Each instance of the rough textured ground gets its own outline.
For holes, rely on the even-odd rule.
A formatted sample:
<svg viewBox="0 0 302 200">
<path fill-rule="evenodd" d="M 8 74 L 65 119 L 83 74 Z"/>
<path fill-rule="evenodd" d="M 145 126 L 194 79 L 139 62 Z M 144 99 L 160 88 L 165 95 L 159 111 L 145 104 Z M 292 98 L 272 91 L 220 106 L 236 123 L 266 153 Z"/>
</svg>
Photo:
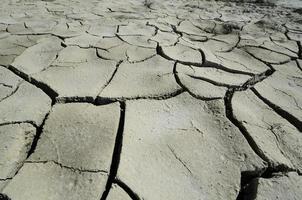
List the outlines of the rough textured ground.
<svg viewBox="0 0 302 200">
<path fill-rule="evenodd" d="M 302 192 L 302 10 L 291 3 L 291 8 L 255 3 L 240 3 L 181 0 L 166 1 L 138 0 L 113 1 L 109 0 L 18 0 L 2 0 L 0 7 L 0 199 L 23 200 L 131 200 L 177 200 L 239 200 L 243 199 L 272 200 L 302 200 Z"/>
</svg>

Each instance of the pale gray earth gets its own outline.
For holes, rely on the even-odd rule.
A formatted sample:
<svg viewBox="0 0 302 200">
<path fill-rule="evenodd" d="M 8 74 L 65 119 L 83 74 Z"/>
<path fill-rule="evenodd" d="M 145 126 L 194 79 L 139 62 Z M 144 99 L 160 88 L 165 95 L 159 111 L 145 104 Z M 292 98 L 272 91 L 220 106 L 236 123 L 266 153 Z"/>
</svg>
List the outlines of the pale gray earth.
<svg viewBox="0 0 302 200">
<path fill-rule="evenodd" d="M 164 1 L 156 0 L 126 0 L 122 1 L 100 0 L 2 0 L 0 7 L 0 200 L 197 200 L 302 200 L 302 1 L 244 1 L 248 3 L 225 1 L 183 0 Z"/>
</svg>

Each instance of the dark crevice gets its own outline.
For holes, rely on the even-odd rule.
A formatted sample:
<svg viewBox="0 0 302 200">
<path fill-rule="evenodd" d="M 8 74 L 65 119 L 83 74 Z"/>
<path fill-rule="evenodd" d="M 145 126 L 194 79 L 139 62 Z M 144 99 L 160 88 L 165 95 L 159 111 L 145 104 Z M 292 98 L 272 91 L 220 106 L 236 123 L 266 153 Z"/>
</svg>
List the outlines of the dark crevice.
<svg viewBox="0 0 302 200">
<path fill-rule="evenodd" d="M 151 7 L 153 3 L 154 2 L 152 2 L 149 0 L 145 0 L 143 4 L 145 7 L 151 10 L 153 10 Z"/>
<path fill-rule="evenodd" d="M 95 97 L 91 96 L 81 96 L 83 97 L 77 96 L 73 96 L 75 97 L 57 97 L 55 103 L 88 103 L 95 104 Z"/>
<path fill-rule="evenodd" d="M 122 181 L 118 179 L 115 179 L 114 182 L 116 184 L 124 190 L 129 196 L 132 200 L 140 200 L 139 196 L 126 184 Z"/>
<path fill-rule="evenodd" d="M 64 48 L 68 47 L 67 46 L 64 42 L 61 42 L 61 46 Z"/>
<path fill-rule="evenodd" d="M 302 122 L 297 118 L 288 112 L 284 110 L 267 99 L 260 94 L 255 88 L 251 88 L 251 89 L 258 98 L 260 99 L 267 105 L 272 109 L 279 115 L 286 120 L 291 124 L 297 128 L 301 133 L 302 131 Z"/>
<path fill-rule="evenodd" d="M 296 61 L 297 66 L 302 72 L 302 67 L 298 61 L 297 59 Z M 302 63 L 302 62 L 301 61 L 301 63 Z"/>
<path fill-rule="evenodd" d="M 17 85 L 13 91 L 11 91 L 11 93 L 1 99 L 0 98 L 0 102 L 1 102 L 15 94 L 18 90 L 20 86 L 20 84 L 24 81 L 20 81 Z"/>
<path fill-rule="evenodd" d="M 25 121 L 12 121 L 0 123 L 0 126 L 8 125 L 13 124 L 18 124 L 27 123 L 35 127 L 36 128 L 37 128 L 37 124 L 33 121 L 29 121 L 28 119 L 28 121 L 24 120 Z"/>
<path fill-rule="evenodd" d="M 6 31 L 12 35 L 21 36 L 50 36 L 48 35 L 56 37 L 64 41 L 66 38 L 70 38 L 74 36 L 69 36 L 71 37 L 67 36 L 67 37 L 55 34 L 56 33 L 32 33 L 34 32 L 28 33 L 12 33 L 8 31 Z"/>
<path fill-rule="evenodd" d="M 130 58 L 126 50 L 126 54 L 125 52 L 127 58 L 127 62 L 131 64 L 140 63 L 144 62 L 156 56 L 156 53 L 152 54 L 152 55 L 147 57 L 140 60 L 130 61 Z"/>
<path fill-rule="evenodd" d="M 250 72 L 243 71 L 232 69 L 226 67 L 221 64 L 220 64 L 213 62 L 207 60 L 206 57 L 205 53 L 201 50 L 199 49 L 200 52 L 202 56 L 203 61 L 202 65 L 196 65 L 196 67 L 207 67 L 214 68 L 227 72 L 231 73 L 244 75 L 253 76 L 254 74 Z"/>
<path fill-rule="evenodd" d="M 245 179 L 247 178 L 242 176 L 241 179 L 241 188 L 239 193 L 236 199 L 237 200 L 255 200 L 257 194 L 258 186 L 258 180 L 253 178 L 249 179 Z"/>
<path fill-rule="evenodd" d="M 240 48 L 246 49 L 244 48 L 246 47 L 254 47 L 265 50 L 270 51 L 274 53 L 279 54 L 290 57 L 291 59 L 295 59 L 297 57 L 294 57 L 285 53 L 273 50 L 274 49 L 270 49 L 264 46 L 258 46 L 254 45 L 256 46 L 250 45 L 244 45 L 246 46 Z M 285 47 L 279 46 L 282 48 L 286 49 Z M 278 46 L 280 45 L 275 44 Z M 289 50 L 289 51 L 293 52 L 290 50 Z M 294 51 L 293 53 L 295 53 Z"/>
<path fill-rule="evenodd" d="M 100 54 L 98 50 L 99 49 L 104 50 L 102 51 L 110 52 L 106 49 L 103 49 L 95 47 L 96 49 L 96 56 L 101 59 L 106 60 L 114 61 L 114 60 L 107 58 L 101 55 Z"/>
<path fill-rule="evenodd" d="M 115 69 L 112 74 L 111 76 L 105 85 L 103 86 L 95 99 L 94 103 L 97 104 L 98 102 L 102 102 L 103 101 L 101 101 L 99 96 L 102 92 L 110 83 L 113 79 L 117 72 L 119 67 L 123 61 L 121 59 L 116 65 Z M 103 102 L 105 103 L 110 103 L 108 102 Z"/>
<path fill-rule="evenodd" d="M 213 85 L 220 87 L 226 87 L 230 88 L 239 87 L 236 85 L 232 85 L 219 82 L 217 82 L 205 77 L 199 77 L 192 75 L 187 75 L 190 77 L 194 79 L 195 79 L 207 82 Z"/>
<path fill-rule="evenodd" d="M 31 145 L 31 147 L 29 151 L 28 150 L 27 158 L 31 157 L 29 156 L 33 154 L 36 148 L 41 135 L 43 131 L 43 128 L 48 117 L 51 111 L 51 109 L 45 116 L 45 118 L 43 120 L 41 125 L 37 127 L 36 128 L 36 134 Z"/>
<path fill-rule="evenodd" d="M 180 62 L 179 63 L 186 65 L 199 66 L 203 65 L 200 63 L 188 62 L 186 61 L 176 60 L 172 58 L 165 54 L 162 48 L 159 44 L 157 41 L 157 43 L 156 50 L 157 54 L 164 58 L 168 60 Z"/>
<path fill-rule="evenodd" d="M 262 73 L 258 74 L 255 75 L 246 82 L 241 86 L 237 87 L 234 87 L 234 91 L 243 91 L 248 89 L 252 87 L 256 84 L 264 80 L 268 77 L 272 75 L 275 71 L 274 69 L 270 69 Z"/>
<path fill-rule="evenodd" d="M 289 36 L 288 35 L 289 31 L 288 28 L 284 25 L 286 24 L 282 24 L 282 25 L 285 29 L 285 31 L 284 35 L 286 36 L 287 40 L 291 40 Z"/>
<path fill-rule="evenodd" d="M 28 82 L 33 85 L 37 87 L 43 91 L 43 92 L 49 96 L 52 101 L 52 105 L 54 105 L 56 100 L 56 98 L 58 95 L 59 94 L 46 84 L 42 82 L 38 81 L 26 74 L 18 70 L 18 69 L 11 65 L 9 65 L 8 68 L 11 71 L 15 74 Z"/>
<path fill-rule="evenodd" d="M 127 97 L 106 97 L 98 96 L 96 100 L 96 105 L 102 105 L 112 103 L 118 101 L 135 100 L 147 99 L 152 100 L 163 100 L 167 99 L 172 98 L 181 94 L 185 91 L 183 90 L 185 89 L 181 88 L 177 90 L 176 90 L 171 93 L 164 94 L 155 96 L 145 96 Z"/>
<path fill-rule="evenodd" d="M 178 61 L 177 63 L 177 60 L 174 64 L 173 71 L 174 77 L 177 83 L 180 87 L 184 89 L 184 91 L 185 91 L 189 92 L 188 88 L 183 85 L 178 75 L 177 68 Z"/>
<path fill-rule="evenodd" d="M 223 65 L 212 62 L 206 60 L 206 57 L 203 51 L 199 49 L 195 49 L 193 50 L 198 50 L 200 53 L 202 58 L 202 62 L 200 63 L 188 62 L 172 59 L 174 58 L 171 58 L 165 54 L 161 46 L 157 43 L 156 51 L 158 55 L 168 60 L 175 61 L 176 61 L 181 64 L 190 66 L 189 65 L 197 67 L 211 68 L 215 68 L 226 72 L 237 74 L 252 76 L 255 74 L 247 72 L 231 69 L 224 66 Z"/>
<path fill-rule="evenodd" d="M 6 194 L 0 193 L 0 200 L 11 200 Z"/>
<path fill-rule="evenodd" d="M 241 173 L 241 188 L 236 200 L 251 200 L 255 199 L 257 192 L 257 185 L 256 178 L 272 178 L 274 173 L 287 173 L 291 171 L 297 171 L 289 168 L 287 166 L 283 165 L 274 166 L 271 162 L 269 158 L 263 153 L 245 127 L 241 122 L 234 117 L 232 106 L 232 98 L 236 89 L 231 88 L 227 92 L 225 98 L 226 115 L 229 120 L 238 128 L 243 135 L 250 146 L 257 155 L 264 161 L 268 164 L 267 168 L 260 170 L 252 172 L 248 171 Z"/>
<path fill-rule="evenodd" d="M 10 88 L 14 88 L 12 87 L 14 86 L 3 83 L 0 82 L 0 85 L 4 87 Z"/>
<path fill-rule="evenodd" d="M 182 37 L 183 35 L 183 33 L 177 30 L 176 26 L 175 25 L 171 25 L 173 31 L 177 34 Z"/>
<path fill-rule="evenodd" d="M 287 56 L 291 59 L 289 60 L 288 60 L 281 62 L 274 63 L 270 63 L 261 59 L 257 57 L 253 54 L 246 50 L 243 50 L 247 53 L 254 58 L 259 61 L 267 65 L 275 64 L 276 65 L 280 65 L 285 64 L 291 61 L 292 60 L 294 59 L 290 57 L 291 56 L 285 55 Z M 244 47 L 242 48 L 244 49 Z"/>
<path fill-rule="evenodd" d="M 233 113 L 232 104 L 232 99 L 235 91 L 233 90 L 235 89 L 229 89 L 226 94 L 225 98 L 224 99 L 226 111 L 226 116 L 240 131 L 243 135 L 250 146 L 257 155 L 263 160 L 267 162 L 269 161 L 269 159 L 260 149 L 258 145 L 254 140 L 252 136 L 249 134 L 247 130 L 242 123 L 235 118 Z"/>
<path fill-rule="evenodd" d="M 12 178 L 10 177 L 6 177 L 8 178 L 0 178 L 0 181 L 5 181 L 12 180 Z"/>
<path fill-rule="evenodd" d="M 259 178 L 268 179 L 281 176 L 286 176 L 287 173 L 292 172 L 296 172 L 295 170 L 281 169 L 283 168 L 278 169 L 268 168 L 261 174 L 256 176 L 251 176 L 243 174 L 241 174 L 241 188 L 236 200 L 252 200 L 256 199 L 258 186 L 258 182 Z"/>
<path fill-rule="evenodd" d="M 219 97 L 210 97 L 212 98 L 198 96 L 189 90 L 189 88 L 188 88 L 184 85 L 183 84 L 180 79 L 178 75 L 177 68 L 178 61 L 177 60 L 174 64 L 173 71 L 174 76 L 177 83 L 182 89 L 182 92 L 187 92 L 193 97 L 200 100 L 209 101 L 213 100 L 222 99 Z"/>
<path fill-rule="evenodd" d="M 301 59 L 302 59 L 302 46 L 301 41 L 297 41 L 298 49 L 298 58 Z"/>
<path fill-rule="evenodd" d="M 269 165 L 263 174 L 267 174 L 275 172 L 285 172 L 292 171 L 294 170 L 283 164 L 276 165 L 273 163 L 271 163 L 271 159 L 266 156 L 265 154 L 258 145 L 256 141 L 254 139 L 248 132 L 246 128 L 243 124 L 243 123 L 238 120 L 234 115 L 232 105 L 232 99 L 235 91 L 233 89 L 229 89 L 226 94 L 226 95 L 224 99 L 226 111 L 226 116 L 240 131 L 255 153 L 264 161 Z M 244 176 L 250 176 L 250 172 L 245 172 Z M 255 88 L 251 88 L 252 91 Z"/>
<path fill-rule="evenodd" d="M 289 48 L 285 46 L 279 45 L 281 44 L 275 43 L 277 42 L 270 37 L 270 41 L 274 43 L 276 45 L 289 51 L 293 53 L 298 55 L 298 52 L 295 51 L 290 48 Z"/>
<path fill-rule="evenodd" d="M 28 123 L 32 125 L 36 128 L 36 134 L 34 138 L 30 148 L 28 152 L 27 153 L 27 158 L 33 153 L 34 153 L 35 150 L 37 146 L 38 141 L 40 138 L 41 134 L 43 130 L 43 127 L 48 116 L 50 112 L 46 114 L 44 119 L 43 120 L 42 124 L 39 126 L 38 127 L 35 123 L 31 122 L 17 122 L 13 123 L 13 122 L 7 124 L 15 124 Z M 12 178 L 8 178 L 8 180 L 10 180 L 17 175 L 19 171 L 23 166 L 25 162 L 23 162 L 21 166 L 18 169 Z M 0 194 L 1 196 L 1 192 Z M 1 200 L 1 197 L 0 199 Z"/>
<path fill-rule="evenodd" d="M 122 149 L 123 137 L 124 127 L 125 119 L 125 115 L 126 103 L 124 102 L 120 102 L 120 119 L 118 128 L 116 136 L 115 144 L 113 153 L 111 165 L 109 175 L 107 182 L 105 191 L 104 191 L 100 200 L 106 200 L 107 197 L 114 181 L 116 177 L 120 161 L 121 153 Z"/>
</svg>

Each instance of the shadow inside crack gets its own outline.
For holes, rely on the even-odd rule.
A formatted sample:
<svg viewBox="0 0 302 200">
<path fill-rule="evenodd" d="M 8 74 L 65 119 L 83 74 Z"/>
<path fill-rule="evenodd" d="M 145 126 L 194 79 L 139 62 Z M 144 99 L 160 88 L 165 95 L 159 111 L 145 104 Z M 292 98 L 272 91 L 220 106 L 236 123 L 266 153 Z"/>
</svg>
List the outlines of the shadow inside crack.
<svg viewBox="0 0 302 200">
<path fill-rule="evenodd" d="M 0 193 L 0 200 L 11 200 L 6 194 Z"/>
</svg>

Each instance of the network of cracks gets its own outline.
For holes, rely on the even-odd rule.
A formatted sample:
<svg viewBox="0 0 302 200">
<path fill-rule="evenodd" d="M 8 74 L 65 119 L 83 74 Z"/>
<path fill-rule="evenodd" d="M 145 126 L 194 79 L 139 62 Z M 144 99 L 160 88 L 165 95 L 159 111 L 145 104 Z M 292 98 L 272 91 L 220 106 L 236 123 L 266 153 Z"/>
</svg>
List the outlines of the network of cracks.
<svg viewBox="0 0 302 200">
<path fill-rule="evenodd" d="M 203 1 L 146 1 L 132 0 L 113 2 L 104 0 L 72 1 L 4 0 L 0 12 L 0 199 L 22 200 L 59 199 L 124 200 L 157 199 L 302 199 L 301 179 L 302 163 L 302 30 L 300 10 L 269 5 Z"/>
</svg>

